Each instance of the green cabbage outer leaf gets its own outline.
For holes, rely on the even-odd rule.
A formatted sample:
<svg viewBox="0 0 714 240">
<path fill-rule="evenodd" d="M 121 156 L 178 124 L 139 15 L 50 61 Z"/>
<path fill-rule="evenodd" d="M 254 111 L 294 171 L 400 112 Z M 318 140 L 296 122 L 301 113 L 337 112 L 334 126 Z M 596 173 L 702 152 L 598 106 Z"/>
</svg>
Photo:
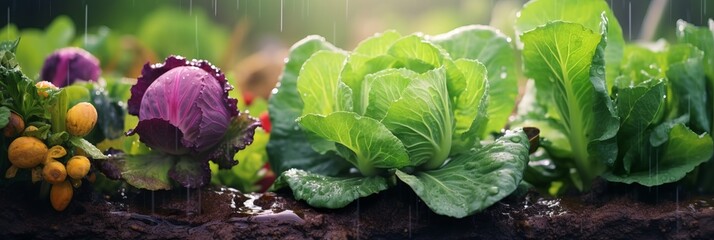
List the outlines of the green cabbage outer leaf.
<svg viewBox="0 0 714 240">
<path fill-rule="evenodd" d="M 399 168 L 409 165 L 409 157 L 401 141 L 380 122 L 367 117 L 360 116 L 352 112 L 335 112 L 326 116 L 317 114 L 309 114 L 299 118 L 297 120 L 302 128 L 315 134 L 320 137 L 330 141 L 338 143 L 340 155 L 359 169 L 362 174 L 369 176 L 376 174 L 376 168 Z"/>
<path fill-rule="evenodd" d="M 605 67 L 606 75 L 606 85 L 609 90 L 612 87 L 615 79 L 619 74 L 618 70 L 622 61 L 623 51 L 625 43 L 620 25 L 606 1 L 600 0 L 533 0 L 524 5 L 523 9 L 519 12 L 515 27 L 518 36 L 528 31 L 547 24 L 553 21 L 561 21 L 577 23 L 594 32 L 600 32 L 601 28 L 601 12 L 610 21 L 606 33 L 607 45 L 604 50 Z"/>
<path fill-rule="evenodd" d="M 546 92 L 550 98 L 545 102 L 554 102 L 561 122 L 565 129 L 574 155 L 574 164 L 583 182 L 584 188 L 589 188 L 589 182 L 605 170 L 605 163 L 612 164 L 616 158 L 617 148 L 615 136 L 619 128 L 619 121 L 605 86 L 604 50 L 606 42 L 605 37 L 577 23 L 555 21 L 527 32 L 520 37 L 524 44 L 523 57 L 526 75 L 534 79 L 538 94 Z M 603 32 L 607 32 L 607 18 L 603 15 Z"/>
<path fill-rule="evenodd" d="M 155 151 L 148 154 L 140 155 L 127 155 L 123 164 L 121 172 L 119 176 L 132 186 L 153 191 L 158 190 L 168 190 L 172 187 L 169 175 L 170 170 L 178 159 L 174 156 Z"/>
<path fill-rule="evenodd" d="M 378 176 L 368 177 L 330 177 L 312 173 L 303 170 L 295 169 L 290 169 L 277 178 L 274 184 L 271 188 L 271 192 L 288 186 L 292 191 L 296 199 L 305 201 L 312 206 L 316 207 L 331 208 L 341 208 L 361 197 L 365 197 L 379 192 L 388 188 L 388 184 L 386 179 Z"/>
<path fill-rule="evenodd" d="M 488 99 L 487 114 L 479 114 L 479 116 L 488 116 L 488 123 L 482 131 L 486 134 L 501 131 L 505 126 L 509 117 L 513 111 L 518 93 L 517 82 L 517 71 L 516 55 L 510 39 L 498 30 L 489 26 L 471 25 L 458 28 L 446 33 L 428 39 L 442 48 L 455 60 L 468 59 L 477 60 L 482 63 L 488 71 Z M 480 125 L 486 121 L 478 121 Z M 487 136 L 482 134 L 481 138 Z"/>
<path fill-rule="evenodd" d="M 340 52 L 335 52 L 322 50 L 315 53 L 304 63 L 297 79 L 297 87 L 304 105 L 302 115 L 313 114 L 311 113 L 326 115 L 336 111 L 344 110 L 348 111 L 351 110 L 351 101 L 344 102 L 342 99 L 351 100 L 351 90 L 339 81 L 339 76 L 345 60 L 347 56 Z"/>
<path fill-rule="evenodd" d="M 307 59 L 320 50 L 341 51 L 318 36 L 309 36 L 293 45 L 286 63 L 285 68 L 280 80 L 280 84 L 269 101 L 269 114 L 272 125 L 271 136 L 267 149 L 271 166 L 277 174 L 292 168 L 297 168 L 324 175 L 335 175 L 348 169 L 350 164 L 339 159 L 335 159 L 335 154 L 331 153 L 323 155 L 312 149 L 305 133 L 295 121 L 302 113 L 304 105 L 297 90 L 297 80 L 300 70 Z"/>
<path fill-rule="evenodd" d="M 410 174 L 400 171 L 396 172 L 398 178 L 410 186 L 421 199 L 436 213 L 453 217 L 461 218 L 482 210 L 512 193 L 522 180 L 524 170 L 527 164 L 529 144 L 526 135 L 520 131 L 508 131 L 505 135 L 494 142 L 471 152 L 462 154 L 451 159 L 446 165 L 439 169 L 417 172 Z"/>
</svg>

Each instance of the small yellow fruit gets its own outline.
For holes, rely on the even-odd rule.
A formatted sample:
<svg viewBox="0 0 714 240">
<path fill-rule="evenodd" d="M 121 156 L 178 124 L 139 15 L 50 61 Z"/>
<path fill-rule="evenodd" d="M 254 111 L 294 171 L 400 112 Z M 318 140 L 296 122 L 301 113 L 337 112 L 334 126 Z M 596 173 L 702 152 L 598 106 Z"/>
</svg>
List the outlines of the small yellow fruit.
<svg viewBox="0 0 714 240">
<path fill-rule="evenodd" d="M 67 171 L 69 176 L 74 179 L 80 179 L 87 175 L 90 169 L 91 164 L 88 158 L 84 156 L 73 156 L 67 163 Z"/>
<path fill-rule="evenodd" d="M 49 183 L 55 184 L 63 182 L 67 177 L 67 170 L 61 162 L 55 161 L 53 161 L 44 165 L 46 166 L 42 168 L 42 178 Z"/>
<path fill-rule="evenodd" d="M 8 157 L 11 163 L 18 168 L 24 169 L 28 168 L 32 168 L 39 165 L 45 161 L 45 157 L 48 151 L 47 146 L 40 140 L 36 138 L 32 137 L 18 137 L 11 143 L 8 149 Z"/>
<path fill-rule="evenodd" d="M 58 89 L 55 85 L 50 82 L 46 81 L 40 81 L 35 84 L 36 89 L 37 87 L 38 95 L 39 95 L 46 98 L 48 95 L 47 90 L 56 90 Z"/>
<path fill-rule="evenodd" d="M 21 134 L 25 127 L 25 124 L 22 118 L 17 114 L 13 112 L 11 112 L 9 119 L 9 121 L 5 127 L 3 129 L 3 135 L 7 138 L 11 138 Z"/>
<path fill-rule="evenodd" d="M 63 211 L 69 204 L 72 198 L 73 194 L 73 189 L 71 184 L 67 181 L 60 182 L 62 183 L 53 184 L 50 193 L 50 198 L 51 204 L 55 210 L 59 211 Z"/>
<path fill-rule="evenodd" d="M 44 180 L 50 183 L 55 184 L 65 181 L 67 174 L 67 170 L 64 165 L 60 162 L 56 161 L 52 161 L 52 162 L 45 164 L 43 168 L 42 173 Z"/>
<path fill-rule="evenodd" d="M 97 121 L 98 115 L 96 110 L 92 104 L 85 102 L 81 102 L 69 109 L 67 113 L 66 120 L 66 131 L 72 135 L 82 137 L 88 134 L 92 130 L 95 125 Z"/>
</svg>

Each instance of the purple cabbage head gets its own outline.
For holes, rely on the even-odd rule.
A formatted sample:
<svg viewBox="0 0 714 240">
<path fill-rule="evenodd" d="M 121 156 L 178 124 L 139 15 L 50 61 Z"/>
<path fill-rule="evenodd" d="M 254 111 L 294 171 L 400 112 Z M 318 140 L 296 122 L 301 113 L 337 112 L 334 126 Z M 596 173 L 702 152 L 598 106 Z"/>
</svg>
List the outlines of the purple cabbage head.
<svg viewBox="0 0 714 240">
<path fill-rule="evenodd" d="M 188 60 L 179 56 L 170 56 L 162 64 L 145 65 L 137 82 L 131 89 L 131 97 L 128 101 L 128 112 L 139 117 L 138 125 L 126 134 L 138 134 L 142 142 L 153 149 L 172 155 L 191 155 L 203 162 L 211 159 L 223 167 L 229 167 L 237 164 L 233 160 L 233 153 L 252 143 L 254 131 L 260 122 L 237 112 L 237 100 L 229 97 L 228 92 L 233 88 L 227 81 L 225 76 L 220 70 L 204 60 Z"/>
<path fill-rule="evenodd" d="M 41 71 L 41 79 L 43 80 L 52 82 L 56 87 L 62 87 L 70 85 L 78 80 L 89 81 L 97 81 L 102 72 L 99 64 L 99 60 L 90 53 L 83 49 L 75 47 L 66 47 L 58 50 L 51 54 L 45 61 Z"/>
</svg>

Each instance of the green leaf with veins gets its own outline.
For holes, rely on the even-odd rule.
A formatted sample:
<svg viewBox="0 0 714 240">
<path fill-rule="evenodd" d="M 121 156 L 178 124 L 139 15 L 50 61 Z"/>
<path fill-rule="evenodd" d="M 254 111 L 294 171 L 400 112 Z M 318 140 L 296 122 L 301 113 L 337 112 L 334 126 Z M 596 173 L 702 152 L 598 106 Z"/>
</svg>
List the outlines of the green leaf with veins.
<svg viewBox="0 0 714 240">
<path fill-rule="evenodd" d="M 388 69 L 369 75 L 364 79 L 370 87 L 368 90 L 368 105 L 364 115 L 374 119 L 380 121 L 386 116 L 387 112 L 392 105 L 401 98 L 404 91 L 412 80 L 418 77 L 420 75 L 408 69 Z"/>
<path fill-rule="evenodd" d="M 463 74 L 464 78 L 465 87 L 454 103 L 455 130 L 453 135 L 452 150 L 459 152 L 466 150 L 474 146 L 485 133 L 490 117 L 487 112 L 488 103 L 490 102 L 489 96 L 490 86 L 486 76 L 487 72 L 486 67 L 476 60 L 458 59 L 455 63 L 459 71 Z"/>
<path fill-rule="evenodd" d="M 360 116 L 352 112 L 335 112 L 326 116 L 314 114 L 311 114 L 301 117 L 297 120 L 304 130 L 314 133 L 315 135 L 338 144 L 338 150 L 342 156 L 360 170 L 363 175 L 369 176 L 377 174 L 376 169 L 399 168 L 409 165 L 409 157 L 401 141 L 396 137 L 380 122 L 371 118 Z"/>
<path fill-rule="evenodd" d="M 672 45 L 668 49 L 668 59 L 669 67 L 667 71 L 667 76 L 671 85 L 673 100 L 677 104 L 678 114 L 676 115 L 686 114 L 690 115 L 690 122 L 686 125 L 698 132 L 710 132 L 710 121 L 714 121 L 708 118 L 707 103 L 706 81 L 704 71 L 705 67 L 703 64 L 703 52 L 691 45 L 687 44 Z"/>
<path fill-rule="evenodd" d="M 392 44 L 402 37 L 400 34 L 394 31 L 386 31 L 386 32 L 375 35 L 359 43 L 355 49 L 350 55 L 342 71 L 341 78 L 342 81 L 353 90 L 352 100 L 355 111 L 360 114 L 364 114 L 366 110 L 368 101 L 366 91 L 362 89 L 368 88 L 368 82 L 364 81 L 365 77 L 369 74 L 375 73 L 381 70 L 389 68 L 396 62 L 396 59 L 388 54 L 388 50 Z"/>
<path fill-rule="evenodd" d="M 121 176 L 125 180 L 132 186 L 153 191 L 158 190 L 167 190 L 171 189 L 171 184 L 168 173 L 176 160 L 174 156 L 167 155 L 160 153 L 153 152 L 145 155 L 127 155 L 125 159 L 125 163 L 122 170 Z"/>
<path fill-rule="evenodd" d="M 637 85 L 645 81 L 652 79 L 661 79 L 667 77 L 666 73 L 668 67 L 666 55 L 638 45 L 631 45 L 625 46 L 624 57 L 627 61 L 623 62 L 620 70 L 625 79 L 618 79 L 623 76 L 616 78 L 613 88 L 614 87 L 622 88 Z"/>
<path fill-rule="evenodd" d="M 639 161 L 634 162 L 630 174 L 618 175 L 608 172 L 602 176 L 609 181 L 628 183 L 637 183 L 646 186 L 655 186 L 680 180 L 688 173 L 695 169 L 696 167 L 710 159 L 714 151 L 714 144 L 711 137 L 707 134 L 698 135 L 690 130 L 683 124 L 679 123 L 674 125 L 668 133 L 668 141 L 660 147 L 652 146 L 645 146 Z"/>
<path fill-rule="evenodd" d="M 334 154 L 322 155 L 313 150 L 308 141 L 305 134 L 295 120 L 302 115 L 303 103 L 297 89 L 297 82 L 298 74 L 305 61 L 314 53 L 321 50 L 342 51 L 327 42 L 324 38 L 316 36 L 309 36 L 292 46 L 285 68 L 280 80 L 280 84 L 273 95 L 269 100 L 269 114 L 272 125 L 271 136 L 267 149 L 271 166 L 277 174 L 292 168 L 298 168 L 321 174 L 332 175 L 345 171 L 351 165 L 347 162 L 336 159 Z"/>
<path fill-rule="evenodd" d="M 427 71 L 443 65 L 444 61 L 444 57 L 441 51 L 431 43 L 416 35 L 411 35 L 402 38 L 397 41 L 388 49 L 388 54 L 400 60 L 398 61 L 406 67 L 406 68 L 419 73 L 423 73 Z"/>
<path fill-rule="evenodd" d="M 524 170 L 528 161 L 528 141 L 526 136 L 522 131 L 512 132 L 508 131 L 505 135 L 494 142 L 470 153 L 466 153 L 455 157 L 441 168 L 433 170 L 417 172 L 410 174 L 397 170 L 397 177 L 410 186 L 421 199 L 435 212 L 439 214 L 459 218 L 467 216 L 484 209 L 512 193 L 518 186 L 522 179 Z"/>
<path fill-rule="evenodd" d="M 379 192 L 388 188 L 388 184 L 386 179 L 378 176 L 368 177 L 331 177 L 320 175 L 297 169 L 292 169 L 285 172 L 277 178 L 275 183 L 271 188 L 272 191 L 285 187 L 290 187 L 296 199 L 301 200 L 305 200 L 310 205 L 316 207 L 333 208 L 340 208 L 345 206 L 359 198 L 368 196 Z"/>
<path fill-rule="evenodd" d="M 303 64 L 297 79 L 297 88 L 304 105 L 302 115 L 313 114 L 311 113 L 326 115 L 336 111 L 345 110 L 350 110 L 352 106 L 343 106 L 341 99 L 349 97 L 345 95 L 340 85 L 339 76 L 345 60 L 347 56 L 343 53 L 323 50 L 315 53 Z"/>
<path fill-rule="evenodd" d="M 409 158 L 412 166 L 417 166 L 427 169 L 433 169 L 441 166 L 449 155 L 455 126 L 454 112 L 447 88 L 447 81 L 444 67 L 427 72 L 412 80 L 402 94 L 401 98 L 392 104 L 382 122 L 404 145 L 409 154 Z"/>
<path fill-rule="evenodd" d="M 534 0 L 527 3 L 520 12 L 515 24 L 516 34 L 519 35 L 524 34 L 528 31 L 547 24 L 554 21 L 559 21 L 577 23 L 594 32 L 598 33 L 603 30 L 601 24 L 602 17 L 601 12 L 610 21 L 606 30 L 607 45 L 604 49 L 604 56 L 606 67 L 606 85 L 608 90 L 612 87 L 615 79 L 619 74 L 618 70 L 623 59 L 623 50 L 625 43 L 621 27 L 606 1 L 600 0 Z"/>
<path fill-rule="evenodd" d="M 488 73 L 488 82 L 489 88 L 488 95 L 489 101 L 498 104 L 488 104 L 487 112 L 488 116 L 488 124 L 485 128 L 485 133 L 500 132 L 505 126 L 509 117 L 513 111 L 518 93 L 518 88 L 513 86 L 518 86 L 516 55 L 509 38 L 493 27 L 477 25 L 471 25 L 458 28 L 446 33 L 432 37 L 430 40 L 447 51 L 452 59 L 459 59 L 463 58 L 477 60 L 484 65 Z"/>
<path fill-rule="evenodd" d="M 676 34 L 680 43 L 688 43 L 696 47 L 704 53 L 703 64 L 705 72 L 710 81 L 714 81 L 714 22 L 710 18 L 709 23 L 709 28 L 703 27 L 698 27 L 688 23 L 683 20 L 677 20 L 677 30 Z"/>
<path fill-rule="evenodd" d="M 604 171 L 604 163 L 614 163 L 616 156 L 615 136 L 619 127 L 619 122 L 606 89 L 604 75 L 604 54 L 605 36 L 596 33 L 580 24 L 563 22 L 552 22 L 526 33 L 521 37 L 524 44 L 523 57 L 526 75 L 534 79 L 539 94 L 545 91 L 550 91 L 550 101 L 554 102 L 566 131 L 575 158 L 574 163 L 587 189 L 590 181 Z M 603 19 L 606 26 L 607 20 Z"/>
<path fill-rule="evenodd" d="M 109 158 L 105 155 L 98 149 L 93 145 L 86 140 L 80 137 L 70 137 L 69 140 L 72 145 L 81 149 L 88 155 L 93 159 L 106 159 Z"/>
<path fill-rule="evenodd" d="M 662 97 L 666 94 L 665 81 L 657 81 L 645 82 L 634 87 L 616 88 L 618 98 L 616 102 L 621 123 L 618 135 L 618 159 L 622 159 L 621 166 L 624 173 L 630 173 L 633 162 L 640 156 L 643 145 L 649 145 L 649 140 L 645 132 L 659 122 L 665 107 L 665 101 Z M 620 171 L 620 166 L 614 166 L 615 172 Z"/>
</svg>

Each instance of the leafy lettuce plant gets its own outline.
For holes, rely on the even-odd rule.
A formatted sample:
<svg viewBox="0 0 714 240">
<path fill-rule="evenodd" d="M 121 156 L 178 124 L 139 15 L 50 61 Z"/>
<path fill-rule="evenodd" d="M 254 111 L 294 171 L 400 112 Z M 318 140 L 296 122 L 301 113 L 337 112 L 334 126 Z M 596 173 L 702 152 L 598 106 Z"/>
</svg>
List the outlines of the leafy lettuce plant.
<svg viewBox="0 0 714 240">
<path fill-rule="evenodd" d="M 295 197 L 315 207 L 340 208 L 359 198 L 376 193 L 396 184 L 397 179 L 407 184 L 435 213 L 455 217 L 463 217 L 485 208 L 513 192 L 520 182 L 528 157 L 529 141 L 522 130 L 510 131 L 492 143 L 481 145 L 479 140 L 487 133 L 489 92 L 492 81 L 507 81 L 496 85 L 499 90 L 494 98 L 506 99 L 492 111 L 501 117 L 508 116 L 515 102 L 510 96 L 517 86 L 506 76 L 488 80 L 490 70 L 477 59 L 483 58 L 494 70 L 496 76 L 512 74 L 513 61 L 498 57 L 494 51 L 513 52 L 508 39 L 490 28 L 471 26 L 433 37 L 416 34 L 403 36 L 393 31 L 388 31 L 364 40 L 351 52 L 339 49 L 317 36 L 306 37 L 292 47 L 280 84 L 270 101 L 269 107 L 272 129 L 268 150 L 272 166 L 282 173 L 272 188 L 290 187 Z M 493 49 L 487 46 L 486 42 L 493 43 Z"/>
<path fill-rule="evenodd" d="M 708 23 L 708 27 L 698 27 L 681 20 L 677 21 L 677 40 L 681 43 L 691 44 L 703 53 L 701 61 L 706 80 L 706 94 L 707 98 L 705 108 L 708 110 L 707 115 L 710 126 L 708 128 L 709 132 L 714 129 L 714 20 L 709 19 Z M 708 192 L 714 192 L 714 156 L 711 156 L 709 162 L 702 165 L 697 175 L 697 186 L 702 190 Z M 704 101 L 693 103 L 698 105 L 703 104 Z M 692 89 L 698 91 L 704 88 Z"/>
<path fill-rule="evenodd" d="M 525 5 L 516 24 L 521 36 L 525 74 L 535 82 L 522 107 L 530 111 L 523 111 L 515 125 L 530 125 L 539 127 L 546 140 L 544 146 L 555 164 L 556 171 L 546 171 L 540 166 L 537 172 L 544 176 L 551 174 L 569 175 L 569 181 L 581 190 L 588 189 L 592 180 L 599 175 L 610 181 L 654 186 L 679 180 L 712 156 L 712 139 L 703 132 L 710 131 L 704 77 L 702 52 L 688 44 L 667 45 L 656 51 L 633 45 L 624 45 L 619 25 L 604 1 L 579 1 L 535 0 Z M 595 18 L 596 14 L 582 16 L 583 12 L 599 13 L 601 18 Z"/>
<path fill-rule="evenodd" d="M 194 188 L 207 184 L 210 180 L 209 160 L 213 161 L 221 168 L 229 168 L 238 163 L 234 159 L 234 154 L 252 143 L 255 130 L 259 125 L 258 121 L 245 113 L 240 113 L 236 108 L 237 100 L 229 97 L 229 92 L 232 88 L 221 71 L 205 60 L 189 60 L 176 56 L 169 56 L 164 63 L 145 66 L 140 77 L 131 89 L 132 96 L 128 101 L 128 112 L 139 118 L 137 126 L 126 134 L 130 135 L 137 134 L 140 141 L 152 150 L 131 154 L 115 168 L 109 168 L 120 172 L 108 173 L 107 176 L 119 176 L 135 187 L 152 190 L 169 189 L 173 186 L 171 179 L 185 187 Z"/>
<path fill-rule="evenodd" d="M 552 155 L 566 159 L 562 164 L 575 171 L 569 171 L 571 180 L 579 189 L 587 189 L 593 179 L 605 171 L 607 163 L 614 162 L 617 154 L 616 135 L 619 128 L 618 120 L 613 101 L 609 98 L 606 78 L 609 72 L 616 72 L 617 68 L 607 64 L 609 59 L 620 59 L 622 38 L 620 28 L 615 18 L 609 18 L 612 14 L 606 3 L 599 1 L 574 1 L 538 0 L 527 3 L 521 12 L 516 24 L 523 47 L 524 74 L 535 81 L 536 101 L 544 114 L 531 115 L 541 120 L 529 122 L 542 130 L 542 136 L 553 142 L 560 143 Z M 583 12 L 597 13 L 581 17 Z M 610 38 L 616 44 L 610 45 Z M 569 7 L 574 7 L 581 10 L 577 11 Z M 559 131 L 548 131 L 555 128 Z"/>
<path fill-rule="evenodd" d="M 707 133 L 709 125 L 706 116 L 706 94 L 701 51 L 688 44 L 675 44 L 656 51 L 636 46 L 627 46 L 624 51 L 630 62 L 622 67 L 623 75 L 617 78 L 613 90 L 620 119 L 620 129 L 618 133 L 619 152 L 617 160 L 603 176 L 607 180 L 616 182 L 637 183 L 646 186 L 654 186 L 679 180 L 711 157 L 714 152 L 714 145 L 711 138 Z"/>
</svg>

